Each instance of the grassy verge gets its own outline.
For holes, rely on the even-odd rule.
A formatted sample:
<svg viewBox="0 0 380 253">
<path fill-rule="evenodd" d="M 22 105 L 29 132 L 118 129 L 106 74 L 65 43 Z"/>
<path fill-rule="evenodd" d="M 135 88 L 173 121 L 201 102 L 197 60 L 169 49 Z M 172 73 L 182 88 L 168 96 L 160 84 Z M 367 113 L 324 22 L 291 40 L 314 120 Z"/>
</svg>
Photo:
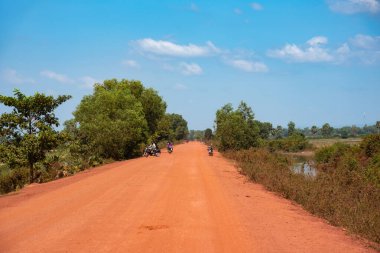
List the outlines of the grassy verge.
<svg viewBox="0 0 380 253">
<path fill-rule="evenodd" d="M 237 161 L 243 173 L 253 181 L 262 184 L 268 189 L 279 193 L 283 196 L 296 202 L 312 213 L 328 220 L 331 224 L 341 226 L 376 243 L 380 243 L 380 135 L 375 138 L 362 142 L 361 146 L 353 146 L 341 144 L 336 144 L 330 147 L 322 149 L 316 152 L 318 174 L 314 177 L 293 173 L 292 166 L 292 159 L 284 155 L 272 153 L 264 149 L 256 149 L 225 152 L 224 156 Z"/>
</svg>

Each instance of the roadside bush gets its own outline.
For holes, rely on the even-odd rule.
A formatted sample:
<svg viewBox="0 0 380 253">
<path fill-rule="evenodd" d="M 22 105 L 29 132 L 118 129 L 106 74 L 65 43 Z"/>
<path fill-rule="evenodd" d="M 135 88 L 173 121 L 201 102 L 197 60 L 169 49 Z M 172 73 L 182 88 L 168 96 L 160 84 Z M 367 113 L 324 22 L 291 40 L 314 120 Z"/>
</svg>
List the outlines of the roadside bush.
<svg viewBox="0 0 380 253">
<path fill-rule="evenodd" d="M 298 133 L 295 133 L 290 136 L 286 138 L 280 139 L 272 140 L 268 142 L 268 147 L 270 151 L 277 151 L 296 152 L 301 151 L 311 147 L 311 146 L 308 141 L 303 135 Z"/>
<path fill-rule="evenodd" d="M 237 161 L 243 173 L 253 181 L 262 184 L 269 190 L 277 192 L 285 197 L 303 205 L 308 211 L 324 218 L 335 225 L 343 226 L 353 232 L 379 243 L 380 237 L 380 153 L 376 136 L 370 136 L 358 146 L 351 146 L 338 143 L 318 150 L 315 156 L 318 171 L 316 177 L 311 177 L 293 173 L 291 161 L 287 156 L 270 152 L 264 149 L 256 149 L 224 152 L 224 156 Z"/>
<path fill-rule="evenodd" d="M 15 169 L 4 169 L 1 171 L 0 178 L 0 194 L 2 194 L 17 190 L 17 189 L 21 189 L 24 185 L 28 183 L 29 179 L 29 169 L 27 168 L 19 168 Z"/>
</svg>

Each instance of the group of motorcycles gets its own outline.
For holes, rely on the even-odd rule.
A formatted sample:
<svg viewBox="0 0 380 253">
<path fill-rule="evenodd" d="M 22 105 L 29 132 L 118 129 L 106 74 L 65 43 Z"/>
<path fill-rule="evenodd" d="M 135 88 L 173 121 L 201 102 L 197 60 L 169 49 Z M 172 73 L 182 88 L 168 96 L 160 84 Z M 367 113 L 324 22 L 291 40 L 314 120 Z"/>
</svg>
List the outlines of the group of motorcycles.
<svg viewBox="0 0 380 253">
<path fill-rule="evenodd" d="M 161 151 L 157 146 L 156 144 L 152 143 L 152 144 L 145 148 L 143 154 L 144 157 L 153 156 L 159 157 L 161 153 Z M 168 153 L 171 154 L 173 151 L 173 147 L 172 143 L 168 143 L 167 148 Z"/>
<path fill-rule="evenodd" d="M 144 157 L 153 156 L 159 157 L 161 155 L 161 151 L 157 146 L 156 144 L 154 144 L 147 146 L 144 150 L 143 155 Z M 173 151 L 173 145 L 170 143 L 168 143 L 167 147 L 167 151 L 170 155 Z M 211 145 L 207 147 L 208 154 L 209 156 L 213 156 L 213 146 Z"/>
</svg>

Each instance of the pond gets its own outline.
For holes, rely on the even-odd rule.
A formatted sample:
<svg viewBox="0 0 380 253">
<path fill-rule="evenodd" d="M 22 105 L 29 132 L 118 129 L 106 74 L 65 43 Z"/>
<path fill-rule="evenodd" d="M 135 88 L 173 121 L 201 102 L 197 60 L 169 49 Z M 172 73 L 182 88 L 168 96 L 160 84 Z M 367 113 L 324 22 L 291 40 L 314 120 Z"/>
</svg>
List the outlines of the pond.
<svg viewBox="0 0 380 253">
<path fill-rule="evenodd" d="M 314 167 L 312 162 L 308 161 L 306 162 L 299 162 L 295 163 L 292 167 L 292 171 L 297 174 L 303 174 L 307 176 L 314 177 L 317 175 L 317 169 Z"/>
</svg>

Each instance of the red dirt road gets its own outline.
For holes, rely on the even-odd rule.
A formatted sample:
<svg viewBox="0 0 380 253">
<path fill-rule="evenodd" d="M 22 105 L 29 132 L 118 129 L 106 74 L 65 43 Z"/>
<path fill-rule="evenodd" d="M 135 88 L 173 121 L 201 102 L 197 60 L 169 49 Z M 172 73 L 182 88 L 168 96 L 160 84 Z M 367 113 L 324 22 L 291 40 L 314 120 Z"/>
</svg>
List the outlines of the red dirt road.
<svg viewBox="0 0 380 253">
<path fill-rule="evenodd" d="M 320 219 L 312 216 L 299 207 L 265 190 L 259 185 L 247 182 L 237 171 L 235 167 L 216 152 L 214 157 L 209 157 L 205 146 L 198 142 L 176 146 L 173 154 L 163 153 L 161 157 L 141 158 L 107 165 L 66 178 L 45 184 L 28 186 L 18 193 L 0 197 L 0 252 L 235 252 L 375 252 L 348 236 L 340 229 L 330 226 Z"/>
</svg>

